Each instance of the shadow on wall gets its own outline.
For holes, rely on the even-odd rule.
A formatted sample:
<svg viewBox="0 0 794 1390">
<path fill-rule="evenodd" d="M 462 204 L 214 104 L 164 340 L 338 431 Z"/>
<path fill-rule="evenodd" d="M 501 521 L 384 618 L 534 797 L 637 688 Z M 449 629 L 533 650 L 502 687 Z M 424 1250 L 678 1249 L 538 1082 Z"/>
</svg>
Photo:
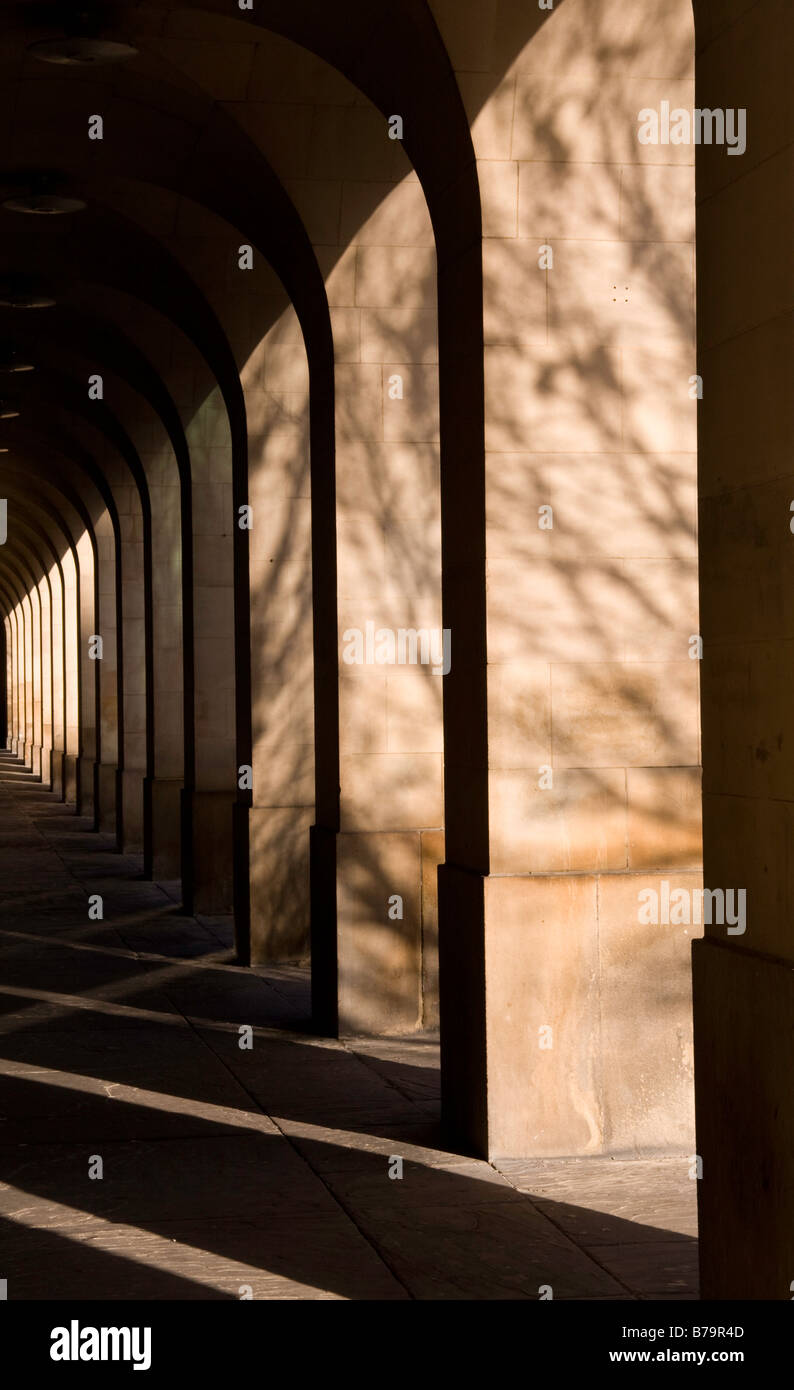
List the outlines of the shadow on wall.
<svg viewBox="0 0 794 1390">
<path fill-rule="evenodd" d="M 694 368 L 693 173 L 688 149 L 639 150 L 636 119 L 651 55 L 662 52 L 671 78 L 651 85 L 687 101 L 693 51 L 687 6 L 616 18 L 616 7 L 563 4 L 552 15 L 517 18 L 511 48 L 493 53 L 494 72 L 462 73 L 461 84 L 473 121 L 500 74 L 516 107 L 513 141 L 498 164 L 510 165 L 518 182 L 518 219 L 514 237 L 487 235 L 484 246 L 489 405 L 490 584 L 494 622 L 488 657 L 507 684 L 514 661 L 530 662 L 517 688 L 507 690 L 510 722 L 491 731 L 499 767 L 552 764 L 560 796 L 540 795 L 525 816 L 514 816 L 507 847 L 523 865 L 530 841 L 537 872 L 581 869 L 581 847 L 567 831 L 572 805 L 584 807 L 597 839 L 595 868 L 611 870 L 629 867 L 625 830 L 627 768 L 632 802 L 632 868 L 697 867 L 700 856 L 696 662 L 690 659 L 690 637 L 697 633 Z M 396 479 L 382 475 L 382 457 L 373 446 L 366 488 L 378 501 L 383 534 L 405 534 Z M 435 582 L 429 548 L 417 528 L 418 543 L 393 549 L 396 587 Z M 373 837 L 361 851 L 370 919 L 381 922 L 389 874 Z M 383 978 L 380 945 L 361 945 L 361 980 Z M 396 339 L 395 359 L 412 351 L 384 310 L 377 328 Z M 552 726 L 548 698 L 550 663 L 562 716 Z M 670 662 L 668 686 L 661 701 L 653 672 L 660 661 Z M 538 528 L 539 508 L 554 503 L 554 531 Z M 553 243 L 554 269 L 539 268 L 539 251 Z M 664 164 L 657 180 L 648 179 L 645 155 Z M 517 602 L 529 573 L 536 603 Z M 370 557 L 362 546 L 359 563 L 366 593 Z M 483 189 L 487 233 L 492 208 L 487 181 Z M 663 791 L 655 769 L 672 769 Z M 480 68 L 488 63 L 487 44 L 478 48 Z M 526 411 L 516 415 L 515 398 L 523 396 Z M 516 327 L 515 302 L 525 306 Z"/>
<path fill-rule="evenodd" d="M 516 234 L 487 226 L 497 215 L 488 180 L 483 184 L 488 483 L 491 611 L 488 660 L 504 667 L 500 701 L 512 716 L 511 726 L 496 730 L 498 767 L 551 764 L 562 788 L 556 819 L 545 792 L 537 799 L 538 811 L 514 835 L 532 844 L 536 872 L 595 867 L 576 861 L 575 835 L 565 847 L 566 793 L 601 820 L 597 851 L 603 870 L 628 867 L 622 826 L 628 768 L 638 841 L 649 841 L 647 863 L 695 866 L 699 862 L 697 661 L 690 660 L 690 636 L 698 634 L 694 370 L 694 172 L 691 147 L 640 147 L 636 137 L 638 108 L 666 93 L 689 105 L 693 59 L 690 4 L 655 5 L 627 15 L 623 6 L 562 0 L 527 47 L 494 54 L 515 107 L 511 150 L 518 186 Z M 664 796 L 646 769 L 679 769 L 678 795 Z M 661 698 L 653 670 L 668 662 L 669 686 Z M 511 689 L 511 665 L 527 662 L 524 686 Z M 514 577 L 536 596 L 532 605 L 516 603 Z M 553 505 L 553 530 L 539 528 L 539 510 Z M 539 271 L 544 246 L 551 246 L 553 267 Z M 669 81 L 644 79 L 648 70 L 675 73 Z"/>
<path fill-rule="evenodd" d="M 651 46 L 680 57 L 681 84 L 691 69 L 691 36 L 682 30 L 680 6 L 654 5 L 652 16 L 561 0 L 550 13 L 515 3 L 502 8 L 496 37 L 490 7 L 473 6 L 476 61 L 467 65 L 455 21 L 461 5 L 439 0 L 431 7 L 461 75 L 462 94 L 474 127 L 498 85 L 516 104 L 512 144 L 496 162 L 515 165 L 519 194 L 516 236 L 488 236 L 489 191 L 484 182 L 485 325 L 490 403 L 486 442 L 495 462 L 488 477 L 493 516 L 492 612 L 499 617 L 488 648 L 491 662 L 507 670 L 516 654 L 543 668 L 555 662 L 564 703 L 566 670 L 578 665 L 563 717 L 551 728 L 545 689 L 531 672 L 511 696 L 511 721 L 501 738 L 508 749 L 536 750 L 538 762 L 572 774 L 571 795 L 607 821 L 625 808 L 625 766 L 678 765 L 685 789 L 697 772 L 692 700 L 696 664 L 688 661 L 688 634 L 697 632 L 694 458 L 687 415 L 687 372 L 679 369 L 693 336 L 692 210 L 679 188 L 691 171 L 670 164 L 671 201 L 650 195 L 637 160 L 635 82 Z M 278 350 L 287 306 L 281 287 L 261 264 L 240 282 L 233 265 L 221 288 L 202 271 L 210 244 L 222 237 L 228 258 L 229 228 L 202 213 L 203 238 L 167 236 L 219 314 L 239 366 L 261 372 L 261 413 L 252 420 L 252 387 L 247 388 L 250 460 L 265 459 L 281 438 L 290 453 L 252 591 L 256 735 L 292 796 L 276 805 L 311 806 L 311 592 L 306 515 L 309 479 L 307 391 L 268 387 L 268 349 Z M 363 440 L 367 498 L 388 552 L 396 592 L 439 598 L 438 488 L 407 498 L 398 466 L 383 470 L 383 450 Z M 354 180 L 359 216 L 335 239 L 311 229 L 328 280 L 397 185 L 410 177 L 402 150 L 389 148 L 390 172 L 364 162 L 343 140 L 341 165 L 323 168 L 330 203 Z M 660 799 L 652 777 L 639 789 L 638 804 L 650 838 L 667 837 L 667 864 L 695 863 L 699 846 L 687 797 Z M 256 102 L 256 140 L 301 208 L 295 180 L 311 183 L 310 147 L 289 155 L 281 137 L 284 102 Z M 560 833 L 566 805 L 552 811 L 541 797 L 537 815 L 514 823 L 515 844 L 533 840 L 540 872 L 577 868 Z M 271 880 L 272 955 L 296 955 L 306 940 L 295 905 L 305 892 L 291 872 Z M 359 856 L 360 896 L 380 931 L 404 946 L 403 929 L 383 918 L 391 870 L 371 835 Z M 387 308 L 367 307 L 374 335 L 387 341 L 393 361 L 415 361 L 414 325 Z M 314 121 L 338 122 L 339 104 L 359 120 L 362 95 L 337 77 L 341 98 L 315 105 Z M 173 41 L 157 64 L 202 82 L 193 47 Z M 297 71 L 303 59 L 295 44 L 258 32 L 275 68 Z M 355 968 L 363 983 L 379 977 L 389 950 L 364 940 Z M 269 861 L 294 862 L 294 823 L 269 829 Z M 655 662 L 681 659 L 664 704 L 642 673 Z M 424 670 L 427 726 L 439 721 L 441 682 Z M 416 724 L 415 697 L 400 710 L 400 686 L 394 682 L 389 693 L 396 721 Z M 534 572 L 537 603 L 516 603 L 515 576 Z M 209 375 L 197 384 L 195 415 L 216 409 Z M 252 135 L 247 102 L 225 102 L 225 108 Z M 362 542 L 357 567 L 362 584 L 378 579 Z M 435 285 L 430 274 L 415 281 L 418 302 L 433 303 Z M 538 509 L 554 499 L 555 531 L 537 528 Z M 537 249 L 552 241 L 554 269 L 540 270 Z M 614 299 L 595 302 L 606 271 L 614 285 Z M 372 109 L 367 116 L 382 147 L 384 117 Z M 682 412 L 666 416 L 663 400 L 682 396 Z M 659 352 L 646 353 L 650 339 L 669 364 L 666 379 L 659 377 Z M 150 189 L 150 205 L 165 209 L 170 195 Z M 516 300 L 525 306 L 518 331 L 512 325 Z M 432 919 L 425 947 L 433 974 Z M 515 417 L 516 394 L 525 398 L 526 416 Z M 527 455 L 520 470 L 507 466 L 513 454 Z M 242 35 L 242 25 L 230 19 L 228 32 Z M 600 867 L 625 867 L 610 856 Z M 128 197 L 124 215 L 137 216 Z"/>
</svg>

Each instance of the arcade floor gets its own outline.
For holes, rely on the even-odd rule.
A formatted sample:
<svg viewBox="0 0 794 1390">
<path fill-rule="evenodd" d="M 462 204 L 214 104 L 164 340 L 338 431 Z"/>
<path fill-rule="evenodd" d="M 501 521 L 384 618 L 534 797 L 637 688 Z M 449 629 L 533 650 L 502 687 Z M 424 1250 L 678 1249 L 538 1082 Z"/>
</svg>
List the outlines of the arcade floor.
<svg viewBox="0 0 794 1390">
<path fill-rule="evenodd" d="M 697 1298 L 696 1195 L 686 1156 L 649 1160 L 574 1159 L 482 1161 L 444 1150 L 439 1134 L 438 1046 L 432 1039 L 328 1041 L 310 1032 L 308 971 L 297 964 L 244 970 L 233 964 L 231 920 L 181 916 L 178 885 L 145 882 L 138 858 L 123 855 L 45 789 L 10 752 L 0 752 L 0 1275 L 8 1300 L 431 1299 L 691 1300 Z M 88 896 L 101 895 L 103 920 L 88 919 Z"/>
</svg>

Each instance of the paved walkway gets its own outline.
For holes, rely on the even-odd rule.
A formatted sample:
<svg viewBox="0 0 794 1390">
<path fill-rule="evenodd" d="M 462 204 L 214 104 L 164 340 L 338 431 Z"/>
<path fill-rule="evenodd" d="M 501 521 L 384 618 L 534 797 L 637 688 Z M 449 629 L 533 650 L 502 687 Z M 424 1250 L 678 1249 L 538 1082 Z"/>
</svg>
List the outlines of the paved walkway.
<svg viewBox="0 0 794 1390">
<path fill-rule="evenodd" d="M 180 916 L 175 886 L 144 882 L 139 861 L 113 852 L 111 841 L 66 810 L 8 752 L 0 752 L 0 1275 L 8 1280 L 8 1299 L 538 1299 L 541 1286 L 552 1286 L 554 1299 L 692 1299 L 695 1295 L 694 1189 L 684 1159 L 634 1162 L 603 1160 L 505 1161 L 495 1166 L 445 1151 L 438 1140 L 438 1047 L 428 1040 L 343 1043 L 313 1037 L 309 1029 L 307 972 L 295 966 L 243 971 L 232 964 L 229 921 Z M 104 920 L 88 920 L 88 894 L 102 895 Z M 403 1159 L 402 1179 L 389 1178 L 395 1156 Z M 244 1026 L 252 1027 L 252 1048 L 239 1047 Z"/>
</svg>

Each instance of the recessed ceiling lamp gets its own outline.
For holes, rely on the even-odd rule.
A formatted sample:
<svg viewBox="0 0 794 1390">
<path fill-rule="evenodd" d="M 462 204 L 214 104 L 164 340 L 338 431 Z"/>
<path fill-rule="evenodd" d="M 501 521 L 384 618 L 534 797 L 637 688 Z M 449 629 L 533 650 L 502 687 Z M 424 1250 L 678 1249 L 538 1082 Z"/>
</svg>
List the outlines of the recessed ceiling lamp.
<svg viewBox="0 0 794 1390">
<path fill-rule="evenodd" d="M 43 286 L 22 280 L 8 280 L 0 283 L 0 307 L 7 307 L 17 309 L 36 309 L 55 306 L 56 301 Z"/>
<path fill-rule="evenodd" d="M 18 354 L 17 350 L 13 348 L 7 349 L 0 348 L 0 373 L 20 373 L 29 372 L 35 370 L 34 364 L 26 360 Z"/>
<path fill-rule="evenodd" d="M 37 41 L 27 47 L 27 52 L 37 59 L 50 63 L 71 66 L 91 66 L 124 62 L 137 56 L 139 50 L 129 43 L 87 35 L 74 35 L 56 39 Z"/>
<path fill-rule="evenodd" d="M 86 204 L 82 199 L 66 197 L 50 192 L 31 192 L 4 201 L 2 205 L 5 209 L 25 214 L 54 215 L 74 213 L 85 209 Z"/>
</svg>

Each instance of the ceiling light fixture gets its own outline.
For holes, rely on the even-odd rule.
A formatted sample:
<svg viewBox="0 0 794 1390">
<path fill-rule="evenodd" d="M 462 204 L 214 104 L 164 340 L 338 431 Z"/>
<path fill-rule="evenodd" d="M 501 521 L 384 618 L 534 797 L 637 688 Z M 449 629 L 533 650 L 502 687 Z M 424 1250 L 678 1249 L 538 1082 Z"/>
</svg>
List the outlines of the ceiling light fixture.
<svg viewBox="0 0 794 1390">
<path fill-rule="evenodd" d="M 60 215 L 78 212 L 86 209 L 86 204 L 82 199 L 66 197 L 48 192 L 32 192 L 5 200 L 2 205 L 5 209 L 21 213 L 43 215 Z"/>
<path fill-rule="evenodd" d="M 90 66 L 123 62 L 136 57 L 140 51 L 130 43 L 87 35 L 74 35 L 61 38 L 38 41 L 28 46 L 26 51 L 33 57 L 49 63 L 71 66 Z"/>
<path fill-rule="evenodd" d="M 55 306 L 56 300 L 42 286 L 12 279 L 0 284 L 0 306 L 16 309 L 37 309 Z"/>
<path fill-rule="evenodd" d="M 34 364 L 22 358 L 14 348 L 9 349 L 0 349 L 0 373 L 23 373 L 35 370 Z"/>
</svg>

